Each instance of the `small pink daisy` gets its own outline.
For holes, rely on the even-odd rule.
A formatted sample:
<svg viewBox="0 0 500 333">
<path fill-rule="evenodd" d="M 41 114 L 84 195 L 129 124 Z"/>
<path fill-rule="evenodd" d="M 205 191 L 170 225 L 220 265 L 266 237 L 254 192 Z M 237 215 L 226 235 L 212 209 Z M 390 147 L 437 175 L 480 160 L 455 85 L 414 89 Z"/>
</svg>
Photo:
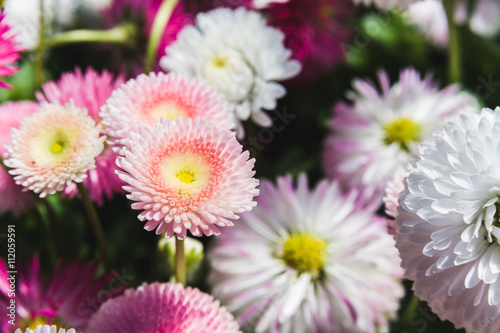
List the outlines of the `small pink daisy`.
<svg viewBox="0 0 500 333">
<path fill-rule="evenodd" d="M 305 2 L 301 0 L 290 0 L 285 3 L 269 3 L 264 11 L 267 15 L 270 25 L 279 28 L 285 35 L 285 46 L 293 52 L 293 58 L 298 60 L 303 64 L 303 69 L 297 77 L 292 80 L 296 83 L 305 83 L 324 73 L 343 60 L 345 56 L 345 52 L 342 46 L 350 36 L 349 29 L 344 25 L 352 15 L 354 10 L 351 0 L 316 0 Z"/>
<path fill-rule="evenodd" d="M 2 166 L 0 166 L 0 198 L 0 214 L 10 211 L 17 216 L 33 205 L 35 201 L 31 193 L 22 191 L 22 187 L 15 184 L 14 180 Z M 8 151 L 4 146 L 11 143 L 10 136 L 11 129 L 19 127 L 22 118 L 34 112 L 39 108 L 39 104 L 34 102 L 27 101 L 23 102 L 10 102 L 0 105 L 0 158 Z"/>
<path fill-rule="evenodd" d="M 234 333 L 239 332 L 239 326 L 230 313 L 209 295 L 189 287 L 185 289 L 180 284 L 160 283 L 144 284 L 135 290 L 131 289 L 125 291 L 124 295 L 113 299 L 102 305 L 100 309 L 92 318 L 87 328 L 87 332 L 98 333 L 121 333 L 125 332 L 144 333 L 196 333 L 200 332 L 221 333 Z"/>
<path fill-rule="evenodd" d="M 16 278 L 15 305 L 16 327 L 8 323 L 9 317 L 4 315 L 0 319 L 0 332 L 11 332 L 13 328 L 19 328 L 23 330 L 27 328 L 33 328 L 39 325 L 56 323 L 64 327 L 74 327 L 80 332 L 84 329 L 90 318 L 97 310 L 99 306 L 110 298 L 122 294 L 124 290 L 124 286 L 118 286 L 110 282 L 114 279 L 113 275 L 106 275 L 95 279 L 98 268 L 97 264 L 83 264 L 74 262 L 63 265 L 59 263 L 49 279 L 43 279 L 39 260 L 35 255 L 26 266 L 19 269 Z M 7 267 L 4 260 L 0 260 L 0 305 L 4 310 L 10 303 L 8 278 Z"/>
<path fill-rule="evenodd" d="M 20 69 L 11 65 L 20 58 L 19 52 L 23 51 L 18 45 L 14 38 L 14 34 L 8 24 L 4 22 L 5 14 L 2 9 L 2 11 L 0 14 L 0 77 L 5 76 L 11 76 Z M 11 89 L 12 86 L 4 82 L 0 81 L 0 88 L 4 88 Z"/>
<path fill-rule="evenodd" d="M 119 87 L 124 81 L 122 75 L 114 79 L 113 75 L 105 70 L 100 74 L 89 67 L 84 74 L 78 67 L 74 73 L 66 73 L 62 75 L 58 82 L 52 81 L 42 85 L 43 93 L 37 92 L 37 98 L 41 102 L 64 104 L 73 101 L 74 105 L 80 108 L 85 108 L 90 116 L 98 123 L 102 122 L 99 113 L 101 107 L 106 101 L 113 91 Z M 87 171 L 87 176 L 82 183 L 88 190 L 93 201 L 100 205 L 104 203 L 105 198 L 109 200 L 113 197 L 113 193 L 122 192 L 122 186 L 123 184 L 115 174 L 116 167 L 115 162 L 117 156 L 110 147 L 105 147 L 102 154 L 96 157 L 96 168 Z M 75 183 L 67 185 L 63 192 L 66 195 L 73 197 L 78 193 Z"/>
<path fill-rule="evenodd" d="M 103 151 L 105 136 L 100 137 L 100 125 L 96 125 L 95 121 L 87 115 L 86 110 L 77 107 L 72 104 L 61 105 L 57 104 L 44 104 L 35 112 L 23 118 L 19 129 L 13 129 L 11 134 L 12 144 L 8 145 L 4 162 L 6 166 L 10 168 L 9 173 L 14 176 L 16 183 L 40 194 L 40 198 L 63 190 L 65 186 L 74 182 L 82 182 L 87 176 L 86 172 L 90 169 L 95 168 L 95 158 Z"/>
<path fill-rule="evenodd" d="M 120 178 L 128 184 L 124 189 L 131 193 L 126 197 L 137 202 L 132 205 L 132 209 L 145 210 L 137 217 L 142 221 L 147 221 L 145 229 L 150 231 L 156 228 L 157 235 L 165 232 L 165 237 L 172 237 L 175 233 L 179 239 L 184 239 L 188 230 L 195 236 L 221 234 L 218 227 L 234 225 L 231 221 L 239 218 L 238 213 L 251 210 L 256 204 L 252 197 L 258 195 L 258 180 L 254 178 L 254 159 L 249 160 L 249 151 L 242 152 L 242 147 L 231 132 L 219 129 L 214 124 L 196 117 L 195 120 L 178 118 L 175 122 L 162 118 L 160 122 L 130 134 L 123 150 L 124 157 L 117 157 L 117 163 L 124 171 L 116 171 Z"/>
<path fill-rule="evenodd" d="M 130 132 L 139 130 L 141 128 L 159 121 L 161 116 L 174 121 L 177 117 L 192 118 L 199 117 L 212 122 L 222 129 L 231 130 L 235 128 L 235 120 L 232 112 L 227 104 L 210 86 L 195 79 L 185 77 L 178 74 L 150 73 L 149 75 L 141 74 L 136 78 L 129 81 L 111 94 L 111 96 L 103 107 L 100 114 L 111 144 L 123 145 L 127 139 Z"/>
</svg>

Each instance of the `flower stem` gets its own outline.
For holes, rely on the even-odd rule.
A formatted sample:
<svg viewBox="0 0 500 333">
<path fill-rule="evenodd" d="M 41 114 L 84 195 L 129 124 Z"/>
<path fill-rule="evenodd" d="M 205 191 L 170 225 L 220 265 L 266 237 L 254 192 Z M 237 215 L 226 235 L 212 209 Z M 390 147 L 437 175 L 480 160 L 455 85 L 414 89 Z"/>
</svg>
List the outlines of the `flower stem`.
<svg viewBox="0 0 500 333">
<path fill-rule="evenodd" d="M 108 271 L 110 271 L 111 267 L 104 234 L 97 212 L 88 192 L 83 183 L 77 183 L 78 190 L 82 197 L 82 201 L 90 221 L 102 258 L 105 266 Z"/>
<path fill-rule="evenodd" d="M 181 283 L 184 287 L 186 284 L 186 263 L 185 259 L 184 240 L 179 240 L 176 236 L 175 257 L 175 278 L 176 282 Z"/>
<path fill-rule="evenodd" d="M 406 309 L 403 316 L 402 317 L 403 323 L 409 323 L 411 317 L 417 310 L 420 304 L 420 299 L 416 296 L 413 294 L 411 299 L 409 303 L 407 304 Z"/>
<path fill-rule="evenodd" d="M 38 46 L 35 53 L 34 69 L 35 73 L 35 79 L 38 86 L 40 87 L 45 80 L 44 75 L 44 47 L 45 29 L 44 6 L 44 0 L 39 0 L 39 37 Z"/>
<path fill-rule="evenodd" d="M 164 0 L 159 8 L 154 21 L 150 32 L 150 36 L 148 41 L 146 57 L 145 65 L 144 69 L 145 73 L 149 73 L 153 68 L 153 66 L 158 49 L 160 40 L 162 36 L 170 18 L 179 0 Z"/>
<path fill-rule="evenodd" d="M 461 78 L 461 60 L 461 49 L 459 31 L 456 23 L 454 19 L 454 15 L 456 10 L 456 0 L 443 0 L 443 4 L 446 12 L 448 24 L 449 31 L 448 52 L 448 79 L 450 83 L 460 82 Z"/>
<path fill-rule="evenodd" d="M 133 44 L 136 27 L 130 24 L 125 25 L 120 25 L 108 30 L 89 30 L 85 29 L 73 30 L 56 34 L 45 41 L 42 47 L 52 47 L 65 44 L 87 42 L 97 42 L 118 44 L 129 45 Z"/>
</svg>

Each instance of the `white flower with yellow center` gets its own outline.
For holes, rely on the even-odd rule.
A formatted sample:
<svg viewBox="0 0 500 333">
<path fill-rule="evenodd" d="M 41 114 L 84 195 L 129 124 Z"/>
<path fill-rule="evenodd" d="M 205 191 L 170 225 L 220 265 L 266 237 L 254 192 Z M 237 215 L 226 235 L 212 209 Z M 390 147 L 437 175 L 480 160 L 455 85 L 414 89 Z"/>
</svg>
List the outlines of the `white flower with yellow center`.
<svg viewBox="0 0 500 333">
<path fill-rule="evenodd" d="M 133 209 L 144 210 L 139 216 L 140 221 L 146 221 L 145 230 L 156 230 L 157 235 L 165 232 L 165 237 L 171 237 L 175 234 L 180 239 L 185 239 L 188 230 L 195 236 L 220 234 L 219 227 L 234 225 L 231 221 L 239 218 L 238 214 L 252 209 L 256 204 L 252 199 L 260 192 L 256 188 L 258 184 L 253 171 L 254 159 L 249 159 L 248 151 L 242 152 L 242 147 L 231 132 L 220 129 L 212 123 L 199 118 L 191 119 L 178 118 L 175 122 L 162 118 L 160 122 L 131 133 L 122 151 L 124 157 L 117 157 L 117 164 L 124 171 L 117 171 L 118 176 L 128 184 L 123 188 L 130 193 L 127 197 L 137 203 L 132 204 Z"/>
<path fill-rule="evenodd" d="M 291 177 L 279 178 L 276 186 L 267 181 L 262 181 L 257 207 L 251 212 L 242 214 L 240 222 L 217 238 L 209 254 L 212 270 L 209 280 L 213 287 L 213 293 L 237 318 L 244 330 L 250 332 L 380 332 L 388 328 L 388 319 L 394 316 L 403 290 L 399 280 L 402 275 L 398 254 L 394 246 L 394 240 L 386 231 L 382 219 L 371 210 L 356 203 L 357 193 L 343 194 L 337 183 L 322 182 L 311 192 L 308 187 L 307 178 L 302 174 L 295 189 Z"/>
<path fill-rule="evenodd" d="M 120 148 L 128 139 L 129 133 L 153 124 L 163 118 L 174 120 L 178 117 L 193 119 L 199 117 L 208 121 L 212 122 L 220 128 L 226 130 L 233 130 L 236 124 L 234 116 L 227 103 L 210 86 L 195 79 L 178 74 L 151 73 L 148 75 L 142 74 L 135 78 L 130 80 L 114 91 L 101 109 L 100 116 L 110 143 L 116 145 Z"/>
<path fill-rule="evenodd" d="M 101 126 L 88 116 L 86 110 L 76 107 L 72 103 L 64 105 L 54 104 L 43 104 L 41 108 L 23 119 L 19 129 L 13 129 L 11 136 L 12 143 L 7 146 L 5 165 L 10 168 L 9 173 L 14 176 L 16 183 L 40 194 L 41 197 L 63 190 L 66 185 L 75 182 L 82 182 L 88 170 L 95 168 L 95 158 L 103 151 L 105 136 L 100 136 Z"/>
<path fill-rule="evenodd" d="M 420 74 L 411 68 L 402 71 L 398 82 L 391 86 L 386 72 L 379 72 L 381 92 L 371 82 L 360 80 L 354 82 L 355 91 L 347 94 L 352 103 L 340 103 L 335 106 L 333 116 L 330 122 L 332 133 L 327 139 L 323 159 L 325 171 L 330 179 L 338 179 L 347 190 L 355 186 L 362 191 L 365 197 L 381 202 L 385 186 L 401 170 L 405 170 L 419 143 L 431 138 L 433 133 L 447 122 L 455 118 L 461 113 L 477 111 L 478 105 L 475 97 L 465 92 L 461 92 L 458 86 L 452 85 L 440 90 L 432 81 L 430 75 L 421 80 Z"/>
<path fill-rule="evenodd" d="M 285 88 L 276 82 L 296 76 L 302 67 L 298 61 L 290 60 L 291 52 L 283 46 L 284 35 L 277 29 L 267 26 L 265 20 L 259 13 L 241 8 L 234 10 L 220 8 L 209 12 L 199 14 L 196 19 L 196 26 L 187 26 L 180 33 L 177 41 L 171 44 L 166 51 L 167 55 L 162 58 L 160 63 L 164 69 L 195 77 L 209 84 L 229 102 L 239 120 L 246 120 L 250 117 L 258 124 L 262 126 L 271 126 L 271 119 L 262 109 L 273 110 L 276 106 L 276 100 L 286 94 Z"/>
<path fill-rule="evenodd" d="M 76 329 L 71 329 L 67 330 L 62 328 L 59 328 L 59 330 L 57 330 L 57 326 L 53 325 L 37 325 L 35 329 L 31 329 L 27 328 L 24 333 L 76 333 Z M 14 333 L 23 333 L 21 329 L 17 329 Z"/>
<path fill-rule="evenodd" d="M 469 332 L 500 332 L 500 114 L 500 107 L 495 110 L 485 109 L 479 114 L 465 114 L 456 121 L 448 124 L 434 136 L 433 140 L 421 145 L 419 157 L 412 161 L 405 188 L 401 194 L 396 221 L 397 228 L 396 241 L 408 279 L 415 281 L 413 287 L 416 295 L 427 302 L 443 320 L 450 320 L 459 328 L 463 327 Z"/>
</svg>

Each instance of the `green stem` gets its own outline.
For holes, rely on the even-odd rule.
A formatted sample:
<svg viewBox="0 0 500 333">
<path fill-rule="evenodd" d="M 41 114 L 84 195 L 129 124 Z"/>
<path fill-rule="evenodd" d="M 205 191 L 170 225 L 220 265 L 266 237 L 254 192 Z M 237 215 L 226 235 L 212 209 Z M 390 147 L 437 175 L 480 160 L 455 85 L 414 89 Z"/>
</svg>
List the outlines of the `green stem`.
<svg viewBox="0 0 500 333">
<path fill-rule="evenodd" d="M 418 307 L 420 304 L 420 300 L 417 296 L 413 295 L 410 301 L 407 306 L 403 316 L 402 317 L 403 323 L 409 323 L 409 321 L 412 315 L 417 311 Z"/>
<path fill-rule="evenodd" d="M 45 234 L 45 238 L 49 241 L 45 242 L 48 248 L 48 252 L 53 265 L 59 257 L 58 254 L 60 254 L 59 250 L 59 239 L 57 235 L 58 231 L 55 225 L 54 217 L 51 213 L 49 207 L 49 203 L 44 199 L 40 199 L 37 204 L 36 208 L 37 215 L 43 227 Z"/>
<path fill-rule="evenodd" d="M 135 38 L 135 26 L 129 24 L 127 25 L 120 25 L 108 30 L 86 30 L 88 29 L 73 30 L 56 34 L 45 41 L 42 47 L 52 47 L 65 44 L 87 42 L 97 42 L 119 44 L 132 45 Z"/>
<path fill-rule="evenodd" d="M 43 0 L 39 0 L 39 36 L 38 47 L 35 53 L 35 79 L 39 88 L 45 80 L 44 75 L 44 48 L 45 28 L 44 9 Z"/>
<path fill-rule="evenodd" d="M 175 263 L 175 278 L 176 282 L 181 283 L 184 287 L 186 284 L 186 265 L 184 245 L 184 240 L 179 240 L 176 236 Z"/>
<path fill-rule="evenodd" d="M 159 8 L 154 21 L 150 32 L 150 36 L 148 41 L 146 57 L 145 65 L 144 69 L 145 73 L 149 73 L 153 68 L 153 66 L 158 49 L 160 40 L 163 34 L 169 20 L 179 0 L 164 0 Z"/>
<path fill-rule="evenodd" d="M 461 82 L 461 49 L 459 32 L 458 28 L 454 19 L 454 15 L 456 10 L 456 0 L 443 0 L 443 4 L 446 12 L 448 23 L 449 32 L 448 51 L 448 77 L 449 83 Z"/>
<path fill-rule="evenodd" d="M 78 190 L 82 197 L 82 201 L 88 216 L 91 223 L 92 228 L 105 266 L 108 271 L 110 271 L 111 267 L 104 234 L 97 212 L 88 192 L 83 183 L 77 183 Z"/>
</svg>

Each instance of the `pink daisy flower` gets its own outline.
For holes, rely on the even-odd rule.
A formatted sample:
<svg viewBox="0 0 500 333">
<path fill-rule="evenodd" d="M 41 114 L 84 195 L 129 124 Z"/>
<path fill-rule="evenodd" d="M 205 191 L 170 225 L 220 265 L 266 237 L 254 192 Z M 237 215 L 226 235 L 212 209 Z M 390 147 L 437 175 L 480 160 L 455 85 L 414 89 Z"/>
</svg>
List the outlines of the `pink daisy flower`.
<svg viewBox="0 0 500 333">
<path fill-rule="evenodd" d="M 296 187 L 290 177 L 278 178 L 276 186 L 268 181 L 262 181 L 258 205 L 252 212 L 242 214 L 240 222 L 216 239 L 209 258 L 213 268 L 209 279 L 213 287 L 213 293 L 237 318 L 246 331 L 259 333 L 324 332 L 383 332 L 388 330 L 388 319 L 395 316 L 403 290 L 400 281 L 402 274 L 399 257 L 392 237 L 388 235 L 380 218 L 373 211 L 355 202 L 358 194 L 355 190 L 344 196 L 338 184 L 322 180 L 314 190 L 309 190 L 307 177 L 301 174 Z"/>
<path fill-rule="evenodd" d="M 400 72 L 399 81 L 391 86 L 387 74 L 382 71 L 378 74 L 381 91 L 372 82 L 361 80 L 354 80 L 354 90 L 346 94 L 352 103 L 338 103 L 334 108 L 334 114 L 330 122 L 332 132 L 326 141 L 323 159 L 325 171 L 329 178 L 339 180 L 346 191 L 353 187 L 360 189 L 366 198 L 382 201 L 383 192 L 387 184 L 400 169 L 406 169 L 410 160 L 417 151 L 418 144 L 431 138 L 433 133 L 447 122 L 457 117 L 461 113 L 476 111 L 478 104 L 476 98 L 469 93 L 461 91 L 459 85 L 451 85 L 440 90 L 429 74 L 423 78 L 416 70 L 409 68 Z"/>
<path fill-rule="evenodd" d="M 285 3 L 270 3 L 264 11 L 267 16 L 270 25 L 279 28 L 285 35 L 285 46 L 293 52 L 292 58 L 299 60 L 303 64 L 303 69 L 297 77 L 292 80 L 296 83 L 305 83 L 324 73 L 343 60 L 345 55 L 342 45 L 350 38 L 350 33 L 345 24 L 353 14 L 353 6 L 351 0 L 315 0 L 307 2 L 300 0 L 290 0 Z"/>
<path fill-rule="evenodd" d="M 0 214 L 10 211 L 17 216 L 33 205 L 35 201 L 31 193 L 22 191 L 22 187 L 15 184 L 14 180 L 2 166 L 0 166 L 0 198 Z M 38 103 L 28 101 L 24 102 L 11 102 L 0 105 L 0 158 L 8 151 L 4 146 L 11 143 L 10 135 L 11 129 L 19 127 L 22 118 L 34 112 L 40 107 Z"/>
<path fill-rule="evenodd" d="M 137 217 L 142 221 L 146 221 L 145 230 L 156 230 L 157 235 L 165 232 L 165 237 L 171 237 L 175 234 L 180 239 L 184 239 L 188 230 L 195 236 L 221 234 L 218 227 L 234 225 L 231 221 L 239 218 L 238 213 L 251 210 L 256 204 L 252 198 L 260 193 L 257 188 L 258 182 L 253 176 L 254 159 L 249 160 L 249 151 L 242 152 L 242 147 L 233 134 L 228 131 L 218 129 L 214 124 L 198 118 L 172 121 L 162 117 L 161 121 L 131 134 L 122 152 L 125 157 L 117 157 L 117 163 L 124 171 L 117 171 L 120 178 L 128 184 L 124 189 L 131 193 L 126 197 L 137 202 L 132 205 L 132 209 L 145 210 Z"/>
<path fill-rule="evenodd" d="M 232 315 L 211 296 L 189 287 L 185 289 L 180 284 L 162 283 L 154 283 L 149 285 L 144 283 L 140 288 L 126 290 L 123 296 L 117 297 L 103 304 L 100 309 L 93 317 L 88 325 L 87 332 L 98 333 L 121 333 L 125 332 L 144 333 L 196 333 L 200 332 L 221 333 L 234 333 L 239 332 L 239 327 Z"/>
<path fill-rule="evenodd" d="M 14 327 L 8 323 L 9 317 L 4 315 L 0 319 L 0 327 L 2 332 L 11 332 L 13 328 L 19 328 L 23 330 L 27 328 L 33 328 L 39 325 L 56 323 L 64 327 L 73 327 L 80 331 L 84 329 L 90 318 L 100 305 L 111 297 L 120 295 L 123 291 L 124 286 L 114 287 L 111 291 L 109 288 L 113 275 L 107 275 L 95 280 L 98 264 L 91 264 L 81 265 L 78 261 L 64 265 L 58 264 L 49 280 L 42 279 L 42 274 L 38 257 L 36 255 L 25 267 L 18 270 L 16 277 L 16 292 L 15 296 L 16 306 L 15 320 L 16 324 Z M 4 260 L 0 260 L 0 305 L 4 310 L 10 303 L 9 289 L 7 268 Z M 107 291 L 103 295 L 102 290 Z"/>
<path fill-rule="evenodd" d="M 106 134 L 110 137 L 109 141 L 113 144 L 123 145 L 127 139 L 130 132 L 138 130 L 143 127 L 153 124 L 162 117 L 172 120 L 180 117 L 193 119 L 199 117 L 212 122 L 222 129 L 229 130 L 234 129 L 236 123 L 232 112 L 226 102 L 208 85 L 192 78 L 188 78 L 178 74 L 150 73 L 149 75 L 141 74 L 136 78 L 130 80 L 124 85 L 112 93 L 110 98 L 103 107 L 100 114 L 105 128 Z"/>
<path fill-rule="evenodd" d="M 40 198 L 63 190 L 65 186 L 74 182 L 82 182 L 87 176 L 86 172 L 90 169 L 95 168 L 95 159 L 103 150 L 105 137 L 100 135 L 100 125 L 96 125 L 95 121 L 87 115 L 86 109 L 77 108 L 72 104 L 61 105 L 57 104 L 44 104 L 37 111 L 22 119 L 19 129 L 13 129 L 11 134 L 12 144 L 7 146 L 5 165 L 10 168 L 9 173 L 14 176 L 16 183 L 40 194 Z"/>
<path fill-rule="evenodd" d="M 163 0 L 113 0 L 110 6 L 103 10 L 102 14 L 106 23 L 109 27 L 114 27 L 119 24 L 124 23 L 130 23 L 139 28 L 136 49 L 140 51 L 136 53 L 131 49 L 127 49 L 118 56 L 120 61 L 113 61 L 122 65 L 127 62 L 130 67 L 128 71 L 131 76 L 135 76 L 142 72 L 142 63 L 146 48 L 147 41 L 157 12 Z M 172 14 L 161 38 L 156 58 L 157 62 L 165 53 L 165 48 L 176 40 L 178 32 L 186 25 L 191 24 L 193 20 L 192 16 L 187 14 L 184 8 L 184 2 L 180 0 Z"/>
<path fill-rule="evenodd" d="M 5 12 L 4 14 L 3 9 L 0 14 L 0 77 L 5 76 L 11 76 L 20 69 L 11 65 L 20 58 L 19 52 L 23 51 L 18 45 L 18 44 L 15 40 L 13 31 L 12 31 L 10 26 L 4 21 L 5 17 Z M 9 89 L 13 87 L 5 82 L 0 81 L 0 88 L 5 88 Z"/>
<path fill-rule="evenodd" d="M 43 102 L 63 104 L 73 101 L 74 105 L 80 108 L 85 108 L 90 116 L 98 123 L 102 122 L 98 112 L 101 107 L 106 101 L 111 94 L 113 90 L 117 89 L 124 81 L 122 75 L 115 79 L 112 74 L 104 70 L 101 75 L 89 67 L 84 74 L 78 67 L 74 73 L 66 73 L 62 75 L 58 82 L 53 81 L 42 85 L 43 93 L 39 92 L 36 94 L 39 101 Z M 116 167 L 115 163 L 116 155 L 110 147 L 105 147 L 102 154 L 96 157 L 96 168 L 87 171 L 87 176 L 82 183 L 88 190 L 91 197 L 97 204 L 102 205 L 105 198 L 109 200 L 113 197 L 113 193 L 122 192 L 121 188 L 123 184 L 115 174 Z M 78 192 L 76 185 L 74 183 L 66 186 L 63 193 L 73 198 Z"/>
</svg>

